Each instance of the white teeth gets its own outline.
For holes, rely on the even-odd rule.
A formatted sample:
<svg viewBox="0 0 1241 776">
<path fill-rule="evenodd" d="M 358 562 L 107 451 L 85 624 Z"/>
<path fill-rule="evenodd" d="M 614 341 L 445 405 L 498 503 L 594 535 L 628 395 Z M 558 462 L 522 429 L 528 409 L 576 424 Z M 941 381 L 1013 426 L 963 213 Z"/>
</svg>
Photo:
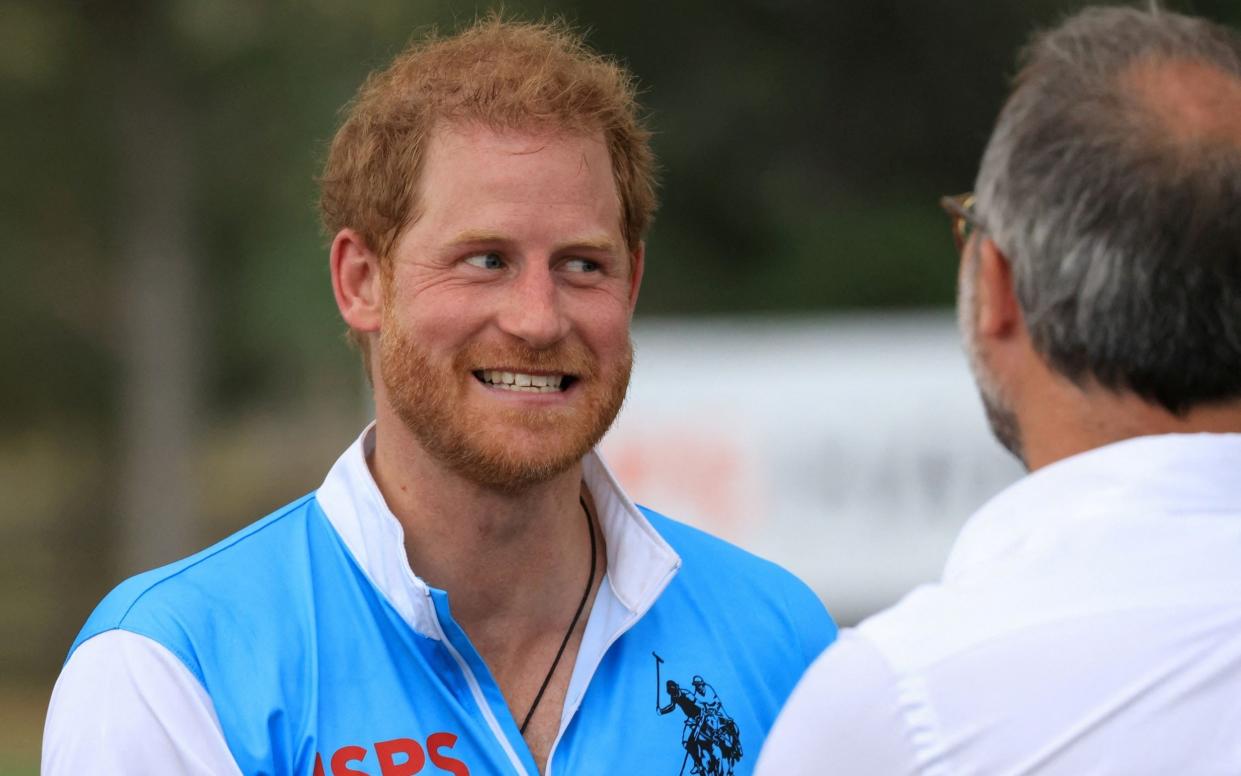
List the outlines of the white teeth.
<svg viewBox="0 0 1241 776">
<path fill-rule="evenodd" d="M 542 393 L 558 392 L 564 379 L 564 375 L 534 375 L 522 373 L 515 373 L 492 370 L 482 370 L 480 374 L 483 382 L 494 387 L 514 391 Z"/>
</svg>

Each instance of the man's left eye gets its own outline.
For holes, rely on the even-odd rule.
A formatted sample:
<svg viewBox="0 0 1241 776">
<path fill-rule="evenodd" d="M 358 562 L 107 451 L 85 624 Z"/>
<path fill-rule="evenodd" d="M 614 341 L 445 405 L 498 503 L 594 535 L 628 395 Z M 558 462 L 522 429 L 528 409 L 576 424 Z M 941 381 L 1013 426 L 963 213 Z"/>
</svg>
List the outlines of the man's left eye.
<svg viewBox="0 0 1241 776">
<path fill-rule="evenodd" d="M 465 263 L 479 268 L 492 270 L 504 268 L 504 260 L 496 253 L 490 252 L 473 255 L 466 258 Z"/>
<path fill-rule="evenodd" d="M 599 270 L 599 264 L 587 259 L 575 258 L 567 261 L 564 266 L 570 271 L 575 272 L 595 272 Z"/>
</svg>

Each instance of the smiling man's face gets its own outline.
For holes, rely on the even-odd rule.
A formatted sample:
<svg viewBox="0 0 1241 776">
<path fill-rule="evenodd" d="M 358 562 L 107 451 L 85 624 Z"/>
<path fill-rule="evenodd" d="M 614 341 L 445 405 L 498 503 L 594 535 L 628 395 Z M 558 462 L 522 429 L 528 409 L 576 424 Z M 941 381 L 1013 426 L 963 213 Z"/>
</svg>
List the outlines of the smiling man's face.
<svg viewBox="0 0 1241 776">
<path fill-rule="evenodd" d="M 384 287 L 384 308 L 379 340 L 379 375 L 392 408 L 426 450 L 461 475 L 487 487 L 514 491 L 549 479 L 571 468 L 606 432 L 623 402 L 632 362 L 629 325 L 641 275 L 642 250 L 630 254 L 622 238 L 620 204 L 603 136 L 495 131 L 477 126 L 434 131 L 424 160 L 416 218 L 395 245 Z"/>
</svg>

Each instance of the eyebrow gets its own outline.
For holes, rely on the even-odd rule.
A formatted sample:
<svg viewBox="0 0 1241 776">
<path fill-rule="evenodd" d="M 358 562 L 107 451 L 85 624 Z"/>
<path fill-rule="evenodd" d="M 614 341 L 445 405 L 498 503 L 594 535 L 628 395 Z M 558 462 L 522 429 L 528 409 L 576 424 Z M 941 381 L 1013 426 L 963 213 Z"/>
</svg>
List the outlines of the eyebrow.
<svg viewBox="0 0 1241 776">
<path fill-rule="evenodd" d="M 458 245 L 463 245 L 485 243 L 511 243 L 511 239 L 500 233 L 486 230 L 469 230 L 459 234 L 451 240 L 451 244 Z M 557 246 L 558 251 L 579 249 L 601 252 L 615 252 L 615 243 L 607 237 L 593 237 L 573 241 Z"/>
</svg>

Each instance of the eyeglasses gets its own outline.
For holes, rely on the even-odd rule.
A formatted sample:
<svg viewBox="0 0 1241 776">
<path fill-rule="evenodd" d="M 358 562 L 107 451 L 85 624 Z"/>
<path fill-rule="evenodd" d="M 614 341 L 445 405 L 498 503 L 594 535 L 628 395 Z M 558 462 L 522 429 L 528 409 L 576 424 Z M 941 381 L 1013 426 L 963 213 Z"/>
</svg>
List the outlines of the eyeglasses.
<svg viewBox="0 0 1241 776">
<path fill-rule="evenodd" d="M 940 204 L 951 220 L 951 227 L 957 252 L 962 252 L 972 233 L 978 226 L 974 213 L 975 197 L 973 193 L 967 193 L 954 196 L 945 196 L 940 199 Z"/>
</svg>

